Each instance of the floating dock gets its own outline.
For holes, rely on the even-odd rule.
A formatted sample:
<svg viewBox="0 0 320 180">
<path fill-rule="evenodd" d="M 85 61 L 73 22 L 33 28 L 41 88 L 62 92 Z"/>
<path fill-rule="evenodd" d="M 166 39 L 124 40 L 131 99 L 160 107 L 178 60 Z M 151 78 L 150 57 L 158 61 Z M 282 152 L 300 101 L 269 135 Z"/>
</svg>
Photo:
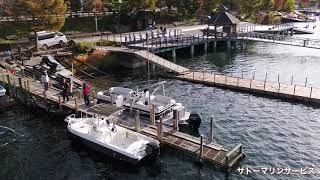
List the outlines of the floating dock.
<svg viewBox="0 0 320 180">
<path fill-rule="evenodd" d="M 269 97 L 284 98 L 289 100 L 293 100 L 297 102 L 309 103 L 313 104 L 320 105 L 320 89 L 315 88 L 311 87 L 305 87 L 294 85 L 283 84 L 275 82 L 271 82 L 252 79 L 246 79 L 238 77 L 234 77 L 223 75 L 221 75 L 205 72 L 190 71 L 190 72 L 181 75 L 173 76 L 173 77 L 181 80 L 193 82 L 211 86 L 214 86 L 233 90 L 246 92 L 256 94 L 268 95 Z"/>
<path fill-rule="evenodd" d="M 155 118 L 140 120 L 139 111 L 132 114 L 125 116 L 118 121 L 117 124 L 126 128 L 131 129 L 157 139 L 163 144 L 171 146 L 197 158 L 202 162 L 205 161 L 218 165 L 229 170 L 230 169 L 238 164 L 245 156 L 242 145 L 240 144 L 230 151 L 217 144 L 212 141 L 212 127 L 211 130 L 211 140 L 207 140 L 202 136 L 199 138 L 183 133 L 179 132 L 177 126 L 177 121 L 172 120 L 171 122 L 157 122 L 150 120 Z M 26 77 L 24 78 L 20 76 L 24 73 L 17 71 L 14 76 L 7 72 L 2 71 L 0 75 L 0 81 L 5 84 L 11 96 L 16 99 L 28 104 L 33 103 L 49 111 L 55 109 L 55 112 L 63 111 L 70 112 L 70 110 L 77 113 L 79 115 L 86 115 L 90 116 L 97 115 L 103 115 L 104 108 L 103 104 L 95 105 L 95 92 L 92 92 L 91 102 L 92 106 L 86 106 L 81 96 L 81 93 L 70 101 L 66 103 L 62 103 L 61 91 L 59 89 L 51 88 L 46 92 L 43 91 L 43 86 L 39 81 Z"/>
</svg>

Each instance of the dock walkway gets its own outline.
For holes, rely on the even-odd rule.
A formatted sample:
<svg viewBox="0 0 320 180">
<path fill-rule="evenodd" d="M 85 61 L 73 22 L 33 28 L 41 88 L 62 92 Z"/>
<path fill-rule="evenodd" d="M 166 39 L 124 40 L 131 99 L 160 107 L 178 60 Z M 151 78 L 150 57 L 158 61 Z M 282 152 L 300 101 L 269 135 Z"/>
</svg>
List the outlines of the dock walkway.
<svg viewBox="0 0 320 180">
<path fill-rule="evenodd" d="M 246 79 L 238 77 L 233 77 L 224 75 L 220 75 L 206 72 L 200 72 L 192 71 L 182 75 L 174 76 L 174 77 L 182 80 L 204 84 L 233 90 L 242 91 L 250 93 L 268 95 L 272 97 L 285 98 L 290 100 L 294 100 L 298 102 L 310 103 L 320 105 L 320 89 L 316 88 L 309 87 L 305 87 L 294 85 L 280 84 L 282 83 L 263 81 L 264 80 Z"/>
</svg>

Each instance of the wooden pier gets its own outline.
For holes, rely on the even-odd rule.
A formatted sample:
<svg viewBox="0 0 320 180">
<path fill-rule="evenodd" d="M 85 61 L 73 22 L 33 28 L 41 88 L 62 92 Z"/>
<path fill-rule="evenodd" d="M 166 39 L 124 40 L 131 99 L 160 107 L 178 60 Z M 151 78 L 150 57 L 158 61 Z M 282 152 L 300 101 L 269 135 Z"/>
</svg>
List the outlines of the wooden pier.
<svg viewBox="0 0 320 180">
<path fill-rule="evenodd" d="M 248 79 L 239 77 L 235 77 L 207 72 L 199 72 L 185 68 L 158 56 L 155 55 L 144 50 L 138 50 L 123 48 L 103 47 L 110 51 L 114 51 L 135 54 L 146 60 L 150 60 L 150 62 L 155 64 L 169 71 L 174 73 L 176 75 L 169 76 L 177 79 L 209 85 L 233 90 L 256 94 L 267 95 L 274 98 L 281 98 L 289 100 L 294 100 L 300 102 L 318 105 L 320 104 L 320 89 L 311 87 L 306 87 L 295 85 L 291 85 L 285 84 L 278 82 L 274 82 L 252 79 Z"/>
<path fill-rule="evenodd" d="M 212 141 L 212 131 L 211 134 L 211 138 L 206 139 L 202 136 L 199 138 L 179 132 L 177 126 L 177 121 L 173 120 L 169 122 L 156 122 L 149 119 L 140 119 L 139 113 L 138 111 L 133 114 L 128 113 L 118 120 L 117 124 L 126 128 L 131 129 L 157 139 L 163 144 L 171 146 L 197 158 L 201 162 L 206 161 L 220 166 L 229 170 L 240 162 L 245 156 L 242 145 L 240 144 L 230 151 L 217 144 Z M 2 70 L 0 74 L 0 81 L 7 86 L 6 87 L 11 96 L 16 99 L 27 104 L 33 103 L 49 111 L 53 107 L 59 111 L 64 111 L 71 110 L 81 116 L 85 114 L 90 116 L 95 115 L 103 115 L 103 109 L 105 108 L 103 104 L 96 105 L 95 92 L 92 93 L 90 106 L 85 105 L 80 93 L 68 102 L 62 104 L 61 93 L 60 89 L 51 88 L 46 92 L 43 91 L 43 85 L 38 81 L 27 77 L 23 78 L 21 71 L 16 71 L 15 75 L 11 75 L 11 74 Z"/>
<path fill-rule="evenodd" d="M 183 80 L 213 86 L 239 91 L 247 92 L 249 93 L 267 95 L 271 97 L 280 98 L 284 98 L 289 100 L 293 100 L 296 102 L 300 102 L 313 104 L 320 105 L 320 89 L 311 87 L 305 87 L 294 85 L 283 84 L 276 82 L 271 82 L 260 80 L 250 79 L 246 79 L 239 77 L 234 77 L 205 72 L 190 71 L 190 72 L 180 75 L 173 77 Z"/>
</svg>

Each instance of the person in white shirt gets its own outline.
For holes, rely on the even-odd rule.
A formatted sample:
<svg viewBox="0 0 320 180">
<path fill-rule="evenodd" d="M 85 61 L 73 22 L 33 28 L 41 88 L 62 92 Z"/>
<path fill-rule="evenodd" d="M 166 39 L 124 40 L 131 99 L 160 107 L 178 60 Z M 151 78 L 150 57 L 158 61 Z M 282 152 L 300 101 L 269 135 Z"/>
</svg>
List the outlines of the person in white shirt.
<svg viewBox="0 0 320 180">
<path fill-rule="evenodd" d="M 50 80 L 46 70 L 45 70 L 43 75 L 41 77 L 41 81 L 44 86 L 44 91 L 46 92 L 48 89 Z"/>
</svg>

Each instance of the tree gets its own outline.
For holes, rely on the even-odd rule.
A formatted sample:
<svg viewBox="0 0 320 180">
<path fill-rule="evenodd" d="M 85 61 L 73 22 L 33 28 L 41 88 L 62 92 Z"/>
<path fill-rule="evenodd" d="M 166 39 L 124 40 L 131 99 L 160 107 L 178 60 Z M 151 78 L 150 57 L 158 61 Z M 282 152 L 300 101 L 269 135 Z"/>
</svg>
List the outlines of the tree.
<svg viewBox="0 0 320 180">
<path fill-rule="evenodd" d="M 20 20 L 22 16 L 23 17 L 32 17 L 32 23 L 30 27 L 29 31 L 50 30 L 60 30 L 63 26 L 65 21 L 65 17 L 64 17 L 67 9 L 67 5 L 65 4 L 63 0 L 17 0 L 15 5 L 12 9 L 12 13 L 13 17 L 17 20 Z"/>
<path fill-rule="evenodd" d="M 82 6 L 82 4 L 81 0 L 68 0 L 68 4 L 70 5 L 70 9 L 72 12 L 76 12 L 81 10 Z"/>
<path fill-rule="evenodd" d="M 274 7 L 276 10 L 281 11 L 291 12 L 294 11 L 295 7 L 295 0 L 275 0 Z"/>
</svg>

